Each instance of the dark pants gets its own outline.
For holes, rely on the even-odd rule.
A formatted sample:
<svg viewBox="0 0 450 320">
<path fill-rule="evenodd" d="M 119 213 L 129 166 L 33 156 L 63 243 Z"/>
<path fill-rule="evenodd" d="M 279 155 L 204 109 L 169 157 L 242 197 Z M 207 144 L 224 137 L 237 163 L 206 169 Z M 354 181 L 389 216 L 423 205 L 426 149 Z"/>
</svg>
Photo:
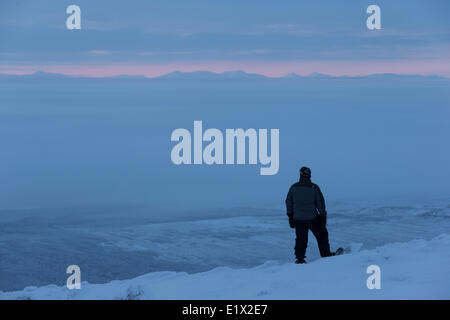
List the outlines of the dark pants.
<svg viewBox="0 0 450 320">
<path fill-rule="evenodd" d="M 328 237 L 328 232 L 326 228 L 322 223 L 320 217 L 318 217 L 312 220 L 294 220 L 296 233 L 295 254 L 296 258 L 301 260 L 305 258 L 305 254 L 308 242 L 308 234 L 309 230 L 311 230 L 317 241 L 321 257 L 327 257 L 331 255 Z"/>
</svg>

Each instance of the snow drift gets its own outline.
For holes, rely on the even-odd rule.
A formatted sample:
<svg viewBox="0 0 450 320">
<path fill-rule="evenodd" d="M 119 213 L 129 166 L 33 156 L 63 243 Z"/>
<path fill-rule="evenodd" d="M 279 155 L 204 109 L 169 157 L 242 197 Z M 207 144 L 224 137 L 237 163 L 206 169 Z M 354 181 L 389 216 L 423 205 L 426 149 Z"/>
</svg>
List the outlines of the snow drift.
<svg viewBox="0 0 450 320">
<path fill-rule="evenodd" d="M 21 291 L 11 292 L 0 292 L 0 299 L 450 299 L 450 276 L 448 269 L 450 262 L 450 235 L 444 234 L 429 241 L 416 240 L 405 243 L 396 243 L 335 257 L 317 260 L 305 265 L 296 265 L 292 263 L 283 264 L 273 261 L 269 261 L 258 267 L 245 269 L 235 269 L 220 267 L 207 272 L 192 274 L 177 272 L 153 272 L 133 279 L 120 281 L 116 280 L 106 284 L 93 284 L 82 282 L 81 290 L 69 290 L 64 286 L 49 285 L 42 287 L 28 287 Z M 381 269 L 381 290 L 368 290 L 366 283 L 369 276 L 366 271 L 369 265 L 378 265 Z"/>
</svg>

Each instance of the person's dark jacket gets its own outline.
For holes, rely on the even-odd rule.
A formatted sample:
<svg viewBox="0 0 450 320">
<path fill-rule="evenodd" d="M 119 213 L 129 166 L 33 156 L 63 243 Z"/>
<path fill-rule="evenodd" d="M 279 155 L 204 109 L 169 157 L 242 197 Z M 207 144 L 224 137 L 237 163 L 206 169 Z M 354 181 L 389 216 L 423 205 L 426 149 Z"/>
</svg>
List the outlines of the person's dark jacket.
<svg viewBox="0 0 450 320">
<path fill-rule="evenodd" d="M 317 218 L 319 213 L 325 225 L 326 221 L 326 210 L 324 197 L 319 187 L 308 179 L 302 177 L 299 182 L 296 183 L 291 186 L 287 195 L 286 204 L 287 214 L 290 220 L 311 220 Z"/>
</svg>

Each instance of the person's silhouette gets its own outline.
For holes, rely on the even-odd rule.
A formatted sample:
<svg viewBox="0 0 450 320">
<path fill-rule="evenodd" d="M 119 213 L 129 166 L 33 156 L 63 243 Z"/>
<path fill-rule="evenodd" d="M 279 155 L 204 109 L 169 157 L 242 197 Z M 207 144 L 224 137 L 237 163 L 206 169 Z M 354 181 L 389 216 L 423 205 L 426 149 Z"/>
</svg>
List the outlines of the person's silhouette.
<svg viewBox="0 0 450 320">
<path fill-rule="evenodd" d="M 308 240 L 308 233 L 310 229 L 317 240 L 321 257 L 326 257 L 337 254 L 330 252 L 328 233 L 326 226 L 327 214 L 323 195 L 319 187 L 315 184 L 311 182 L 311 170 L 305 166 L 300 169 L 300 180 L 291 186 L 287 195 L 286 202 L 287 215 L 289 218 L 289 224 L 291 228 L 295 228 L 296 234 L 295 251 L 296 263 L 305 263 L 305 256 Z M 338 252 L 341 253 L 341 247 Z"/>
</svg>

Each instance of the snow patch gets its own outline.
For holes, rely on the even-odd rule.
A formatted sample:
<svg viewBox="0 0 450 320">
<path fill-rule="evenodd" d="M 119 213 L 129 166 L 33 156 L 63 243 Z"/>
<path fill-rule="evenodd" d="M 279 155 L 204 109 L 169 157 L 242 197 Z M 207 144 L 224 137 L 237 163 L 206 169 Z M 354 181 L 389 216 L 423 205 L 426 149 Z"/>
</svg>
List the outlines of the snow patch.
<svg viewBox="0 0 450 320">
<path fill-rule="evenodd" d="M 416 240 L 405 243 L 393 243 L 370 250 L 359 251 L 361 244 L 351 244 L 352 253 L 318 260 L 305 265 L 296 265 L 292 263 L 281 264 L 276 261 L 269 261 L 257 267 L 244 269 L 234 269 L 226 267 L 215 268 L 211 271 L 193 274 L 181 272 L 153 272 L 130 280 L 114 281 L 104 284 L 91 284 L 83 281 L 81 290 L 68 290 L 65 286 L 61 287 L 50 285 L 42 287 L 28 287 L 21 291 L 9 292 L 0 292 L 0 299 L 450 299 L 450 275 L 447 269 L 450 264 L 450 235 L 443 234 L 429 241 Z M 377 264 L 381 269 L 381 290 L 369 290 L 365 284 L 368 276 L 366 272 L 368 265 Z"/>
</svg>

